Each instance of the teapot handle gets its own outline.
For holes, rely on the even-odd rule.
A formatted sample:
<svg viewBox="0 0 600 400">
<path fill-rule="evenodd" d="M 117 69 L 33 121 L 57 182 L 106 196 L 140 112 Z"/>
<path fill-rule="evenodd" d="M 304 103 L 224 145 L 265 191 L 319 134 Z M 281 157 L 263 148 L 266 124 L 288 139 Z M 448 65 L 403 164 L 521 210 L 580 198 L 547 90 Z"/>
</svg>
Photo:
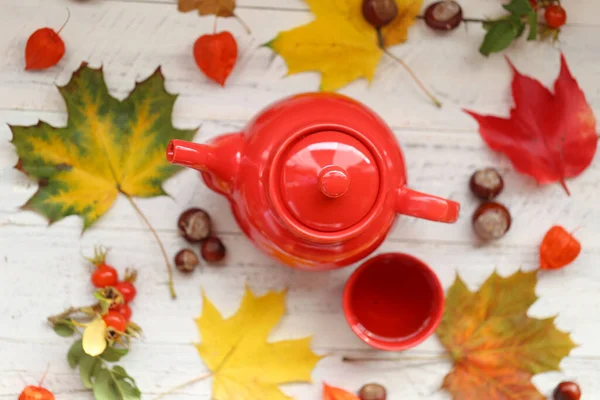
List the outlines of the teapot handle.
<svg viewBox="0 0 600 400">
<path fill-rule="evenodd" d="M 397 213 L 434 221 L 449 223 L 453 223 L 458 219 L 460 208 L 460 204 L 456 202 L 420 192 L 410 189 L 406 186 L 402 186 L 397 190 L 396 203 L 395 208 Z"/>
</svg>

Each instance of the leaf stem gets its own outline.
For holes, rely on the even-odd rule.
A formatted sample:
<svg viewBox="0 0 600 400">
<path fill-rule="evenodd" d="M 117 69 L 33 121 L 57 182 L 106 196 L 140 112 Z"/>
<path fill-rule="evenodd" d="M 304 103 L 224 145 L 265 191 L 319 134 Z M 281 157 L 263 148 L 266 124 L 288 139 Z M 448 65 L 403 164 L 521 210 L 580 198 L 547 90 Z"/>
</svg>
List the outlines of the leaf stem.
<svg viewBox="0 0 600 400">
<path fill-rule="evenodd" d="M 157 232 L 152 225 L 148 219 L 134 201 L 130 195 L 124 193 L 125 197 L 128 199 L 132 206 L 146 224 L 158 243 L 166 264 L 168 276 L 168 282 L 170 294 L 172 299 L 176 299 L 176 293 L 173 280 L 172 267 L 170 262 L 165 248 Z"/>
<path fill-rule="evenodd" d="M 426 95 L 430 98 L 434 105 L 441 109 L 442 103 L 428 90 L 414 72 L 403 60 L 398 57 L 394 55 L 388 50 L 386 48 L 382 48 L 383 52 L 402 66 L 412 77 L 417 84 Z"/>
<path fill-rule="evenodd" d="M 66 20 L 56 33 L 56 35 L 59 35 L 65 27 L 69 21 L 71 16 L 71 14 L 69 8 L 67 8 L 67 18 Z"/>
<path fill-rule="evenodd" d="M 232 12 L 232 14 L 234 17 L 246 31 L 248 35 L 252 33 L 250 28 L 241 17 L 234 12 Z"/>
<path fill-rule="evenodd" d="M 165 397 L 170 394 L 174 393 L 176 391 L 193 384 L 207 379 L 211 377 L 214 373 L 208 373 L 185 382 L 160 394 L 156 397 L 155 396 L 154 400 L 157 400 Z"/>
<path fill-rule="evenodd" d="M 443 353 L 439 354 L 426 356 L 409 356 L 387 357 L 348 357 L 344 356 L 342 359 L 342 362 L 352 363 L 365 362 L 383 362 L 406 361 L 413 361 L 434 360 L 451 359 L 450 353 Z"/>
</svg>

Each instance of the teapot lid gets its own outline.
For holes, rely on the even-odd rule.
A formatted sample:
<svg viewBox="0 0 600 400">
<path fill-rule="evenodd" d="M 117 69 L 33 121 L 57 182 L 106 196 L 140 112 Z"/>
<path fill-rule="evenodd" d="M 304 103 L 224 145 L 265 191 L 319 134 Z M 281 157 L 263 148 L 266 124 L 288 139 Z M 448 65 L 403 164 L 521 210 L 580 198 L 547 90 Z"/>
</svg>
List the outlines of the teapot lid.
<svg viewBox="0 0 600 400">
<path fill-rule="evenodd" d="M 274 167 L 278 172 L 279 196 L 288 213 L 300 223 L 313 230 L 324 232 L 333 232 L 347 229 L 358 223 L 369 214 L 378 196 L 380 181 L 379 170 L 375 159 L 365 144 L 350 134 L 334 130 L 321 130 L 301 137 L 286 147 Z"/>
</svg>

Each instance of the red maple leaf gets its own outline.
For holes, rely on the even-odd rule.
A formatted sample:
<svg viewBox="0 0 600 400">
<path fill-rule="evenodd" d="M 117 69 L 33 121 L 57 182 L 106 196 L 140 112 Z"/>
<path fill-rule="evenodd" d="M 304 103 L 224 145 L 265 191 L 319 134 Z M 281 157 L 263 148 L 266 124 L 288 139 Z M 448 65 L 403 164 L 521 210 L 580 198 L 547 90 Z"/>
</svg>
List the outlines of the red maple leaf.
<svg viewBox="0 0 600 400">
<path fill-rule="evenodd" d="M 518 172 L 532 176 L 540 184 L 559 182 L 569 195 L 565 179 L 575 177 L 582 173 L 591 163 L 597 147 L 596 119 L 585 98 L 584 94 L 570 72 L 563 54 L 561 54 L 561 70 L 554 86 L 554 95 L 538 81 L 519 73 L 512 63 L 507 59 L 514 73 L 512 84 L 512 92 L 515 104 L 508 119 L 481 115 L 465 110 L 469 114 L 475 118 L 479 124 L 481 136 L 490 148 L 507 155 Z"/>
</svg>

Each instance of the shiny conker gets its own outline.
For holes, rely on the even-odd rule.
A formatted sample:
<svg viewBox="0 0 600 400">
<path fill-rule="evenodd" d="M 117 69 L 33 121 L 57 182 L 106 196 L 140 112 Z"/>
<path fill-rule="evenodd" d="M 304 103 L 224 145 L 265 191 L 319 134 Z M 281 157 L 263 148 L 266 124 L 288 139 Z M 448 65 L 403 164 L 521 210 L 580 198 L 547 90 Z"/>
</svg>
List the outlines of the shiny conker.
<svg viewBox="0 0 600 400">
<path fill-rule="evenodd" d="M 181 214 L 178 221 L 178 230 L 181 236 L 185 238 L 189 242 L 193 243 L 200 242 L 208 237 L 211 232 L 211 220 L 209 214 L 205 211 L 199 208 L 190 208 Z"/>
<path fill-rule="evenodd" d="M 511 226 L 511 217 L 507 208 L 502 204 L 494 202 L 487 202 L 480 205 L 473 214 L 472 222 L 475 233 L 483 240 L 495 240 L 504 236 Z"/>
</svg>

